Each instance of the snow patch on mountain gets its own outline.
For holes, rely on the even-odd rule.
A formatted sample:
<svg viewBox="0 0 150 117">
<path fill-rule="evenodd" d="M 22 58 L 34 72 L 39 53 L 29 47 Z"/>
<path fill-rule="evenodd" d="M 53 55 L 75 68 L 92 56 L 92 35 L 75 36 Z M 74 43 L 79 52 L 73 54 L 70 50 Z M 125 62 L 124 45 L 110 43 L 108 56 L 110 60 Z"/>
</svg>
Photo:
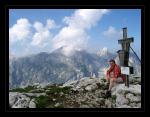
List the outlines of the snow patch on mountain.
<svg viewBox="0 0 150 117">
<path fill-rule="evenodd" d="M 109 48 L 103 47 L 98 53 L 97 51 L 97 55 L 100 56 L 107 56 L 109 54 L 108 49 Z"/>
</svg>

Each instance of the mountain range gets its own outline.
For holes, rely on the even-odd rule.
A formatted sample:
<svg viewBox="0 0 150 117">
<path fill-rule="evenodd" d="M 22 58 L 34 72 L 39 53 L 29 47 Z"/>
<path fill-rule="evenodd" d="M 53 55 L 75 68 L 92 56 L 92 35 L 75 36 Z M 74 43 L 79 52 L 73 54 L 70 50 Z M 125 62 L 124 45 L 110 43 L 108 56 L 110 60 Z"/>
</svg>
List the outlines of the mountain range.
<svg viewBox="0 0 150 117">
<path fill-rule="evenodd" d="M 42 52 L 38 54 L 28 56 L 19 58 L 16 58 L 11 56 L 9 59 L 9 84 L 10 88 L 20 87 L 24 87 L 35 83 L 39 83 L 43 85 L 51 84 L 56 83 L 64 83 L 70 80 L 76 80 L 80 78 L 81 77 L 90 77 L 88 76 L 97 77 L 104 77 L 104 75 L 109 66 L 108 64 L 108 60 L 113 59 L 115 59 L 118 64 L 119 60 L 117 56 L 117 53 L 113 53 L 109 52 L 107 48 L 104 48 L 100 51 L 96 53 L 89 53 L 88 51 L 84 50 L 74 50 L 73 55 L 69 56 L 66 56 L 63 52 L 63 47 L 60 48 L 50 53 L 44 52 Z M 141 71 L 141 66 L 138 61 L 136 57 L 131 53 L 130 55 L 130 59 L 129 64 L 135 68 L 135 74 L 139 74 Z"/>
</svg>

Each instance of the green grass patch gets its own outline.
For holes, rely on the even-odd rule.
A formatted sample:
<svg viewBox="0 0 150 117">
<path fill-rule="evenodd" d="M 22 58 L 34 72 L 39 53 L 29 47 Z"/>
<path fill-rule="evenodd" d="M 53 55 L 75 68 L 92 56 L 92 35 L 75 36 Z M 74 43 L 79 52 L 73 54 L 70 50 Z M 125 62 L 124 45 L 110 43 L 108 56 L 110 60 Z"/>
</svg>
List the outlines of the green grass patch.
<svg viewBox="0 0 150 117">
<path fill-rule="evenodd" d="M 47 96 L 40 96 L 36 98 L 35 99 L 35 103 L 36 101 L 37 108 L 64 108 L 64 104 L 62 104 L 66 101 L 67 101 L 65 94 L 69 94 L 71 87 L 61 87 L 53 85 L 51 86 L 49 86 L 45 87 L 45 90 L 49 90 L 50 91 L 46 91 Z M 54 105 L 57 103 L 59 103 L 59 105 L 57 106 Z M 59 94 L 63 93 L 63 95 L 61 95 Z M 53 100 L 54 98 L 55 100 L 55 101 Z"/>
<path fill-rule="evenodd" d="M 20 92 L 20 93 L 24 92 L 28 92 L 34 89 L 37 89 L 33 86 L 28 86 L 24 88 L 18 88 L 12 89 L 9 91 L 14 92 Z"/>
<path fill-rule="evenodd" d="M 35 98 L 36 107 L 39 108 L 47 108 L 45 107 L 49 106 L 50 102 L 50 100 L 48 96 L 40 96 Z"/>
<path fill-rule="evenodd" d="M 61 97 L 58 95 L 51 95 L 53 94 L 46 96 L 40 96 L 35 98 L 35 101 L 37 108 L 64 108 L 63 104 L 62 103 L 66 101 L 65 97 L 63 97 L 65 96 Z M 55 106 L 57 102 L 58 103 L 60 104 L 57 106 Z M 56 99 L 54 102 L 53 99 Z"/>
<path fill-rule="evenodd" d="M 48 87 L 50 88 L 49 91 L 46 92 L 47 95 L 52 94 L 60 93 L 63 92 L 64 94 L 68 94 L 70 91 L 71 87 L 61 87 L 63 88 L 56 86 L 51 86 L 53 87 Z"/>
</svg>

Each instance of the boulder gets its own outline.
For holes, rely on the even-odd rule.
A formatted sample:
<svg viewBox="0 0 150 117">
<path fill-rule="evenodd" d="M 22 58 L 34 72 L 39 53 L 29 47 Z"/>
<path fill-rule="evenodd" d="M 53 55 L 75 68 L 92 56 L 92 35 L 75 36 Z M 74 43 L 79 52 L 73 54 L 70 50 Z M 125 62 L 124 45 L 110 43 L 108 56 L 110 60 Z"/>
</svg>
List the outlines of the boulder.
<svg viewBox="0 0 150 117">
<path fill-rule="evenodd" d="M 112 102 L 108 99 L 106 99 L 105 102 L 105 107 L 110 108 L 112 107 Z"/>
<path fill-rule="evenodd" d="M 31 108 L 29 107 L 33 108 L 37 107 L 36 106 L 34 102 L 34 100 L 31 100 L 30 102 L 30 97 L 38 97 L 42 95 L 44 95 L 45 97 L 46 93 L 23 93 L 13 92 L 9 92 L 9 106 L 12 108 Z"/>
<path fill-rule="evenodd" d="M 97 89 L 99 87 L 95 84 L 91 84 L 93 85 L 89 85 L 86 87 L 85 88 L 86 91 L 91 91 Z"/>
<path fill-rule="evenodd" d="M 12 107 L 18 99 L 18 94 L 20 93 L 15 92 L 13 93 L 9 93 L 9 103 L 10 107 Z"/>
<path fill-rule="evenodd" d="M 13 108 L 28 108 L 29 106 L 30 99 L 31 98 L 27 97 L 22 96 L 25 98 L 20 98 L 21 96 L 19 98 L 12 107 Z"/>
<path fill-rule="evenodd" d="M 140 102 L 141 100 L 141 96 L 135 96 L 131 93 L 129 93 L 126 95 L 126 99 L 127 97 L 130 101 L 131 102 Z"/>
<path fill-rule="evenodd" d="M 118 107 L 124 105 L 126 105 L 130 102 L 122 95 L 117 95 L 116 100 L 116 106 Z"/>
<path fill-rule="evenodd" d="M 52 101 L 56 101 L 55 97 L 54 99 L 53 97 Z"/>
<path fill-rule="evenodd" d="M 57 103 L 53 106 L 56 107 L 58 107 L 62 104 L 58 103 Z"/>
<path fill-rule="evenodd" d="M 36 108 L 35 99 L 32 99 L 29 104 L 29 108 Z"/>
</svg>

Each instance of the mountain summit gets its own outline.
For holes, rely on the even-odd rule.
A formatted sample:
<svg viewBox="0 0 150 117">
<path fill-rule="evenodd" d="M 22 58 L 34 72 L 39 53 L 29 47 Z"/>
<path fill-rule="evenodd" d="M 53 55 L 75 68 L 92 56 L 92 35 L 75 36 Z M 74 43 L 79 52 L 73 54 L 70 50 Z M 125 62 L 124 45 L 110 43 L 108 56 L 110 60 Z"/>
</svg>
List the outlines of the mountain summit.
<svg viewBox="0 0 150 117">
<path fill-rule="evenodd" d="M 104 47 L 98 52 L 97 51 L 97 55 L 100 56 L 107 56 L 109 53 L 108 48 Z"/>
</svg>

